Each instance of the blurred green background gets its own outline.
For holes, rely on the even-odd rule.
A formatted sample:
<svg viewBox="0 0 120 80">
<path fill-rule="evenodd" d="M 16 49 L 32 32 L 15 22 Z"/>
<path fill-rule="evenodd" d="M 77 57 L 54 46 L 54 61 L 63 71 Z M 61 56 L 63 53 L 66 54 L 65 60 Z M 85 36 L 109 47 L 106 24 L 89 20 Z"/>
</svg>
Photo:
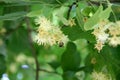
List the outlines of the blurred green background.
<svg viewBox="0 0 120 80">
<path fill-rule="evenodd" d="M 120 80 L 120 46 L 114 48 L 107 45 L 106 45 L 100 53 L 96 50 L 94 48 L 95 41 L 95 37 L 91 34 L 92 30 L 86 31 L 83 30 L 84 20 L 82 19 L 89 18 L 96 12 L 98 8 L 100 3 L 103 4 L 104 8 L 106 7 L 104 0 L 96 0 L 98 1 L 92 0 L 0 0 L 0 76 L 1 80 L 35 80 L 36 76 L 36 67 L 35 56 L 36 56 L 37 59 L 39 63 L 39 80 L 88 80 L 92 80 L 91 76 L 93 71 L 95 70 L 99 72 L 102 71 L 106 73 L 111 75 L 112 79 L 110 80 Z M 61 20 L 57 20 L 59 19 L 55 15 L 59 13 L 59 15 L 64 17 L 67 18 L 68 13 L 70 6 L 71 5 L 72 5 L 71 12 L 70 10 L 69 18 L 74 18 L 76 23 L 77 24 L 73 27 L 65 27 L 60 30 L 62 30 L 64 34 L 68 35 L 69 38 L 71 42 L 70 42 L 66 45 L 59 47 L 59 45 L 55 45 L 51 47 L 50 46 L 46 46 L 38 45 L 38 44 L 34 42 L 30 43 L 30 35 L 32 39 L 33 39 L 36 34 L 37 26 L 34 21 L 38 16 L 43 15 L 47 17 L 49 19 L 55 24 L 62 26 L 64 26 Z M 116 20 L 120 20 L 120 1 L 118 0 L 111 0 L 113 12 L 115 14 L 111 14 L 109 20 L 111 21 L 115 21 L 114 16 L 116 16 Z M 29 31 L 28 24 L 31 25 L 30 29 Z M 27 22 L 26 18 L 30 20 L 27 24 Z M 34 53 L 36 54 L 34 57 Z"/>
</svg>

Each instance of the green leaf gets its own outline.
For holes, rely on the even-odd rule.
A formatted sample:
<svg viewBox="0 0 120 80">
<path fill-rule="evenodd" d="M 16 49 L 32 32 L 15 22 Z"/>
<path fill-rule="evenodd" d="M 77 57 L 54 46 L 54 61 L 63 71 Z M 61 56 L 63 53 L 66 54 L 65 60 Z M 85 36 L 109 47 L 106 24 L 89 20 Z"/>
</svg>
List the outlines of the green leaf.
<svg viewBox="0 0 120 80">
<path fill-rule="evenodd" d="M 59 20 L 65 25 L 68 26 L 68 21 L 65 17 L 61 16 L 58 16 Z"/>
<path fill-rule="evenodd" d="M 10 3 L 14 3 L 22 1 L 20 0 L 1 0 L 1 2 Z"/>
<path fill-rule="evenodd" d="M 48 63 L 52 68 L 56 70 L 60 65 L 61 64 L 57 61 L 53 61 Z"/>
<path fill-rule="evenodd" d="M 79 8 L 77 8 L 76 11 L 76 18 L 78 22 L 78 24 L 83 30 L 84 22 L 84 20 L 83 22 L 84 18 L 83 15 L 81 14 L 83 13 L 81 13 Z"/>
<path fill-rule="evenodd" d="M 44 4 L 58 4 L 58 1 L 60 0 L 56 1 L 58 0 L 39 0 Z M 64 1 L 65 0 L 63 0 L 63 1 Z"/>
<path fill-rule="evenodd" d="M 110 16 L 110 21 L 116 22 L 115 21 L 115 17 L 118 21 L 120 18 L 120 14 L 119 16 L 120 12 L 120 4 L 114 4 L 111 6 L 113 13 L 116 15 L 114 16 Z"/>
<path fill-rule="evenodd" d="M 71 27 L 66 27 L 62 28 L 63 33 L 67 35 L 68 35 L 69 39 L 73 41 L 75 41 L 75 40 L 80 38 L 81 36 L 79 35 L 83 32 L 82 31 L 79 26 L 75 26 Z"/>
<path fill-rule="evenodd" d="M 15 20 L 20 18 L 25 17 L 26 13 L 27 12 L 21 11 L 23 12 L 17 12 L 6 14 L 2 16 L 0 16 L 0 20 Z"/>
<path fill-rule="evenodd" d="M 64 72 L 65 71 L 76 71 L 78 68 L 80 64 L 80 55 L 76 48 L 76 45 L 74 43 L 70 42 L 67 44 L 67 49 L 65 51 L 62 55 L 61 60 L 61 64 Z"/>
<path fill-rule="evenodd" d="M 65 15 L 68 11 L 68 7 L 65 7 L 64 6 L 60 7 L 60 8 L 56 10 L 56 15 L 54 16 L 57 16 L 58 20 L 63 23 L 63 24 L 67 26 L 68 25 L 68 21 L 65 17 Z"/>
<path fill-rule="evenodd" d="M 85 1 L 81 1 L 78 3 L 78 7 L 76 9 L 76 17 L 78 24 L 82 29 L 83 30 L 84 30 L 83 26 L 84 28 L 84 20 L 83 22 L 84 18 L 84 17 L 81 11 L 82 11 L 87 5 Z"/>
<path fill-rule="evenodd" d="M 41 12 L 41 10 L 36 10 L 38 11 L 32 11 L 27 14 L 28 17 L 33 17 L 40 16 Z"/>
<path fill-rule="evenodd" d="M 84 24 L 84 28 L 87 32 L 87 30 L 92 30 L 93 29 L 95 24 L 97 24 L 100 20 L 99 15 L 102 11 L 103 10 L 103 6 L 100 6 L 99 8 L 93 16 L 87 20 L 88 21 Z"/>
<path fill-rule="evenodd" d="M 70 27 L 66 27 L 62 28 L 63 33 L 67 35 L 68 35 L 69 39 L 73 41 L 77 40 L 78 39 L 85 39 L 91 42 L 95 42 L 95 37 L 90 33 L 93 31 L 82 31 L 80 27 L 77 25 L 76 26 Z"/>
<path fill-rule="evenodd" d="M 79 80 L 75 75 L 75 73 L 71 71 L 66 71 L 68 72 L 64 72 L 62 76 L 63 78 L 63 80 Z"/>
<path fill-rule="evenodd" d="M 13 32 L 13 34 L 9 36 L 7 46 L 8 50 L 13 52 L 18 53 L 20 52 L 29 50 L 30 46 L 29 48 L 29 43 L 27 30 L 26 30 L 22 27 L 23 28 L 19 28 L 16 32 Z"/>
<path fill-rule="evenodd" d="M 88 6 L 89 7 L 84 8 L 81 13 L 85 16 L 89 16 L 90 13 L 93 12 L 92 7 Z"/>
<path fill-rule="evenodd" d="M 43 15 L 49 18 L 52 16 L 53 10 L 55 8 L 47 6 L 43 4 L 39 5 L 41 4 L 34 4 L 36 5 L 32 5 L 31 10 L 32 11 L 28 13 L 27 16 L 31 17 L 42 16 L 40 15 L 44 16 Z M 54 5 L 54 7 L 55 7 L 55 6 Z"/>
<path fill-rule="evenodd" d="M 100 20 L 108 19 L 110 15 L 110 14 L 112 11 L 111 6 L 108 6 L 108 8 L 101 12 L 99 16 Z"/>
<path fill-rule="evenodd" d="M 90 18 L 88 19 L 84 26 L 85 31 L 86 30 L 90 30 L 94 29 L 95 26 L 94 25 L 98 23 L 100 21 L 108 19 L 110 16 L 111 11 L 112 13 L 111 6 L 107 6 L 109 7 L 107 8 L 104 10 L 103 11 L 103 6 L 101 5 L 94 15 Z"/>
</svg>

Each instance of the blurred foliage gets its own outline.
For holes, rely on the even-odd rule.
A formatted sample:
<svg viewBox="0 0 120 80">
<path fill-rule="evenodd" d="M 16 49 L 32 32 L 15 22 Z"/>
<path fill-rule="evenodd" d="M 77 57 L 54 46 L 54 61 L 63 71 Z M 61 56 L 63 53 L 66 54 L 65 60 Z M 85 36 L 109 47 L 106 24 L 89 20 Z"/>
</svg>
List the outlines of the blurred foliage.
<svg viewBox="0 0 120 80">
<path fill-rule="evenodd" d="M 94 48 L 94 44 L 96 43 L 95 38 L 91 33 L 95 27 L 94 25 L 98 23 L 99 21 L 108 19 L 112 21 L 120 20 L 120 1 L 118 0 L 111 0 L 111 3 L 112 5 L 107 4 L 107 1 L 110 1 L 110 0 L 55 0 L 0 0 L 0 76 L 1 80 L 2 80 L 2 75 L 7 74 L 10 80 L 35 80 L 35 75 L 36 63 L 34 60 L 34 55 L 32 55 L 32 51 L 30 42 L 28 26 L 26 24 L 26 17 L 30 18 L 31 31 L 30 35 L 33 37 L 35 36 L 37 27 L 36 27 L 34 19 L 39 16 L 43 15 L 47 17 L 49 19 L 55 24 L 60 26 L 63 33 L 67 35 L 70 40 L 67 45 L 63 45 L 62 47 L 59 47 L 59 45 L 55 45 L 51 47 L 49 46 L 43 46 L 39 45 L 34 42 L 32 47 L 34 47 L 36 52 L 36 56 L 40 65 L 39 78 L 39 80 L 92 80 L 91 77 L 91 73 L 95 70 L 100 72 L 101 71 L 108 73 L 112 76 L 112 80 L 119 80 L 120 78 L 120 46 L 115 47 L 111 47 L 107 45 L 105 45 L 105 46 L 100 53 L 95 49 Z M 75 23 L 77 24 L 72 27 L 68 26 L 67 27 L 65 22 L 67 18 L 71 18 L 75 19 Z"/>
</svg>

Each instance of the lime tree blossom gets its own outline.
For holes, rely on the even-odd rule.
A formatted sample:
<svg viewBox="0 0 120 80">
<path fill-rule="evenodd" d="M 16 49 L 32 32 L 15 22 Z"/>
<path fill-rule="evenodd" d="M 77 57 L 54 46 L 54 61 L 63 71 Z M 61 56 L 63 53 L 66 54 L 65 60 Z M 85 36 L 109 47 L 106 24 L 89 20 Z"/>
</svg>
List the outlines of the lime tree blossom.
<svg viewBox="0 0 120 80">
<path fill-rule="evenodd" d="M 68 38 L 66 34 L 65 36 L 58 26 L 56 26 L 49 21 L 51 20 L 49 20 L 43 16 L 41 16 L 36 19 L 35 20 L 36 24 L 39 26 L 37 30 L 37 35 L 35 37 L 35 41 L 40 45 L 50 45 L 51 46 L 55 44 L 60 44 L 58 43 L 63 42 L 65 44 L 70 40 Z"/>
<path fill-rule="evenodd" d="M 95 47 L 98 51 L 99 53 L 101 51 L 104 46 L 105 43 L 108 43 L 108 45 L 115 47 L 119 45 L 120 45 L 120 21 L 118 21 L 114 23 L 114 22 L 103 21 L 95 25 L 95 28 L 92 33 L 96 38 L 96 42 Z"/>
<path fill-rule="evenodd" d="M 92 80 L 112 80 L 110 76 L 110 75 L 103 73 L 104 72 L 99 72 L 93 71 L 92 74 Z"/>
</svg>

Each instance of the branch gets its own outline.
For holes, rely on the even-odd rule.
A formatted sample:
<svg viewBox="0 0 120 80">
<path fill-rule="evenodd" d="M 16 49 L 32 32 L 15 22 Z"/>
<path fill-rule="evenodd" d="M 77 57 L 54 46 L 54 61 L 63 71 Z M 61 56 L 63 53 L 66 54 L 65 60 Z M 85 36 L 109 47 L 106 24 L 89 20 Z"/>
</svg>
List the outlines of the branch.
<svg viewBox="0 0 120 80">
<path fill-rule="evenodd" d="M 30 20 L 27 16 L 25 19 L 25 21 L 27 26 L 28 32 L 28 36 L 31 49 L 33 57 L 34 57 L 36 65 L 36 80 L 39 80 L 39 63 L 37 59 L 37 53 L 35 48 L 34 47 L 31 35 L 32 30 L 31 32 L 31 29 Z M 27 9 L 29 9 L 28 5 L 26 8 L 26 11 L 30 11 Z"/>
<path fill-rule="evenodd" d="M 31 49 L 33 57 L 34 57 L 36 65 L 36 80 L 39 80 L 39 63 L 37 59 L 37 56 L 36 51 L 34 47 L 33 42 L 31 36 L 31 31 L 30 22 L 28 17 L 25 18 L 27 19 L 25 19 L 28 30 L 28 36 Z"/>
</svg>

